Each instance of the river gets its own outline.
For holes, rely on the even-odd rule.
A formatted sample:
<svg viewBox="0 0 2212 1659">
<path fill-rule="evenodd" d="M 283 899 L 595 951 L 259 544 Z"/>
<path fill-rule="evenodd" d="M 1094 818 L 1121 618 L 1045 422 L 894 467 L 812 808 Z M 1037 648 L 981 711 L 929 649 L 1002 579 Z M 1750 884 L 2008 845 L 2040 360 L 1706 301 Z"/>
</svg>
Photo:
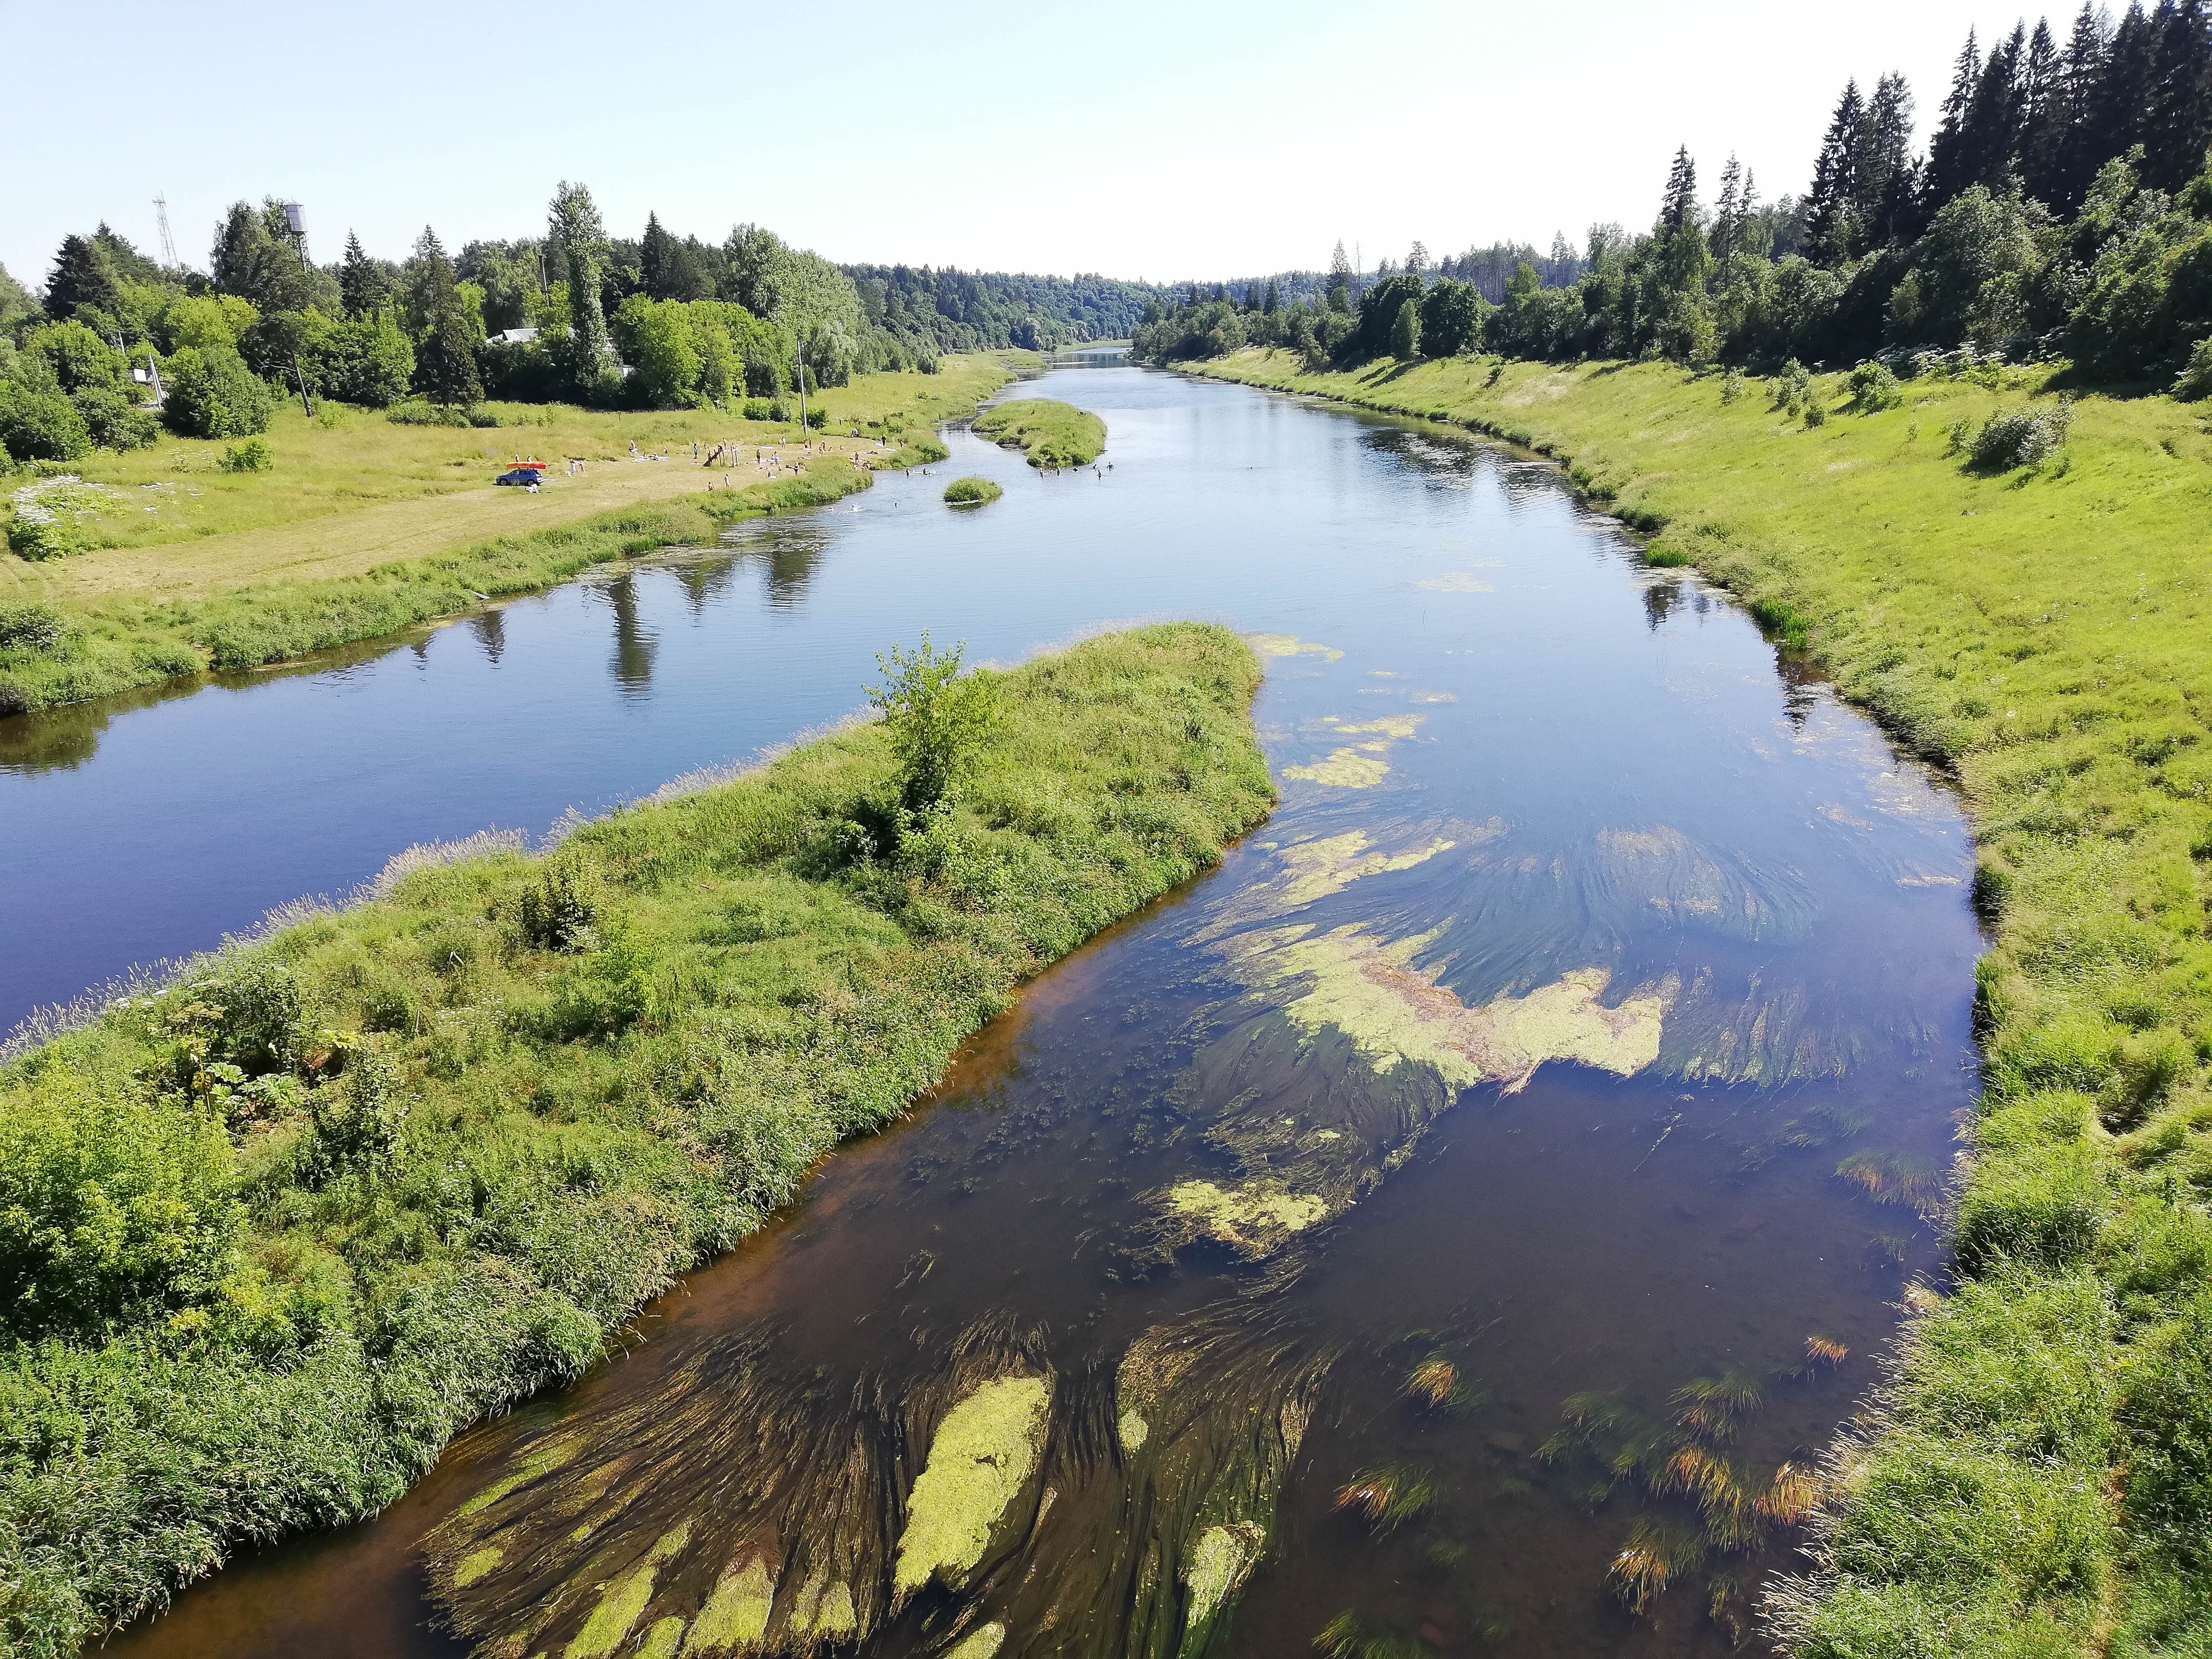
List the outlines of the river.
<svg viewBox="0 0 2212 1659">
<path fill-rule="evenodd" d="M 1270 669 L 1256 712 L 1283 805 L 1224 864 L 1046 974 L 909 1120 L 826 1161 L 793 1212 L 647 1311 L 616 1356 L 579 1384 L 465 1436 L 415 1492 L 374 1522 L 242 1560 L 112 1650 L 140 1656 L 691 1652 L 755 1619 L 786 1651 L 1124 1655 L 1297 1652 L 1559 1655 L 1724 1653 L 1768 1572 L 1790 1567 L 1808 1468 L 1870 1383 L 1908 1279 L 1937 1260 L 1930 1215 L 1972 1090 L 1970 834 L 1955 801 L 1692 574 L 1653 570 L 1547 466 L 1449 432 L 1139 369 L 1077 368 L 1023 386 L 1103 415 L 1110 445 L 1099 467 L 1048 477 L 959 430 L 951 460 L 842 503 L 294 671 L 0 726 L 0 829 L 10 840 L 0 1003 L 18 1013 L 146 959 L 200 947 L 301 891 L 343 892 L 406 844 L 593 811 L 849 712 L 882 647 L 931 635 L 1005 661 L 1108 623 L 1190 615 L 1255 637 Z M 905 1492 L 959 1413 L 998 1399 L 1036 1413 L 997 1526 L 910 1596 Z M 979 512 L 943 508 L 944 482 L 975 471 L 1007 491 Z"/>
</svg>

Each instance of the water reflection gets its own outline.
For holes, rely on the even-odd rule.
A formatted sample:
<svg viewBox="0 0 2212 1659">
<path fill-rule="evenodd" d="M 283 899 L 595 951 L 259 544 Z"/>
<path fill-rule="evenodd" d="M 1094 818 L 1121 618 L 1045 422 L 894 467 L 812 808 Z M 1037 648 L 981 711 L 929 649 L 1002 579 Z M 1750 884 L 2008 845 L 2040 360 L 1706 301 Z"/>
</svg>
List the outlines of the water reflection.
<svg viewBox="0 0 2212 1659">
<path fill-rule="evenodd" d="M 493 606 L 471 618 L 470 627 L 480 643 L 487 661 L 495 667 L 506 651 L 506 635 L 503 611 Z"/>
<path fill-rule="evenodd" d="M 658 642 L 657 632 L 641 623 L 635 574 L 626 572 L 596 588 L 610 602 L 615 619 L 616 648 L 609 665 L 613 677 L 625 698 L 642 699 L 650 694 L 654 656 Z"/>
</svg>

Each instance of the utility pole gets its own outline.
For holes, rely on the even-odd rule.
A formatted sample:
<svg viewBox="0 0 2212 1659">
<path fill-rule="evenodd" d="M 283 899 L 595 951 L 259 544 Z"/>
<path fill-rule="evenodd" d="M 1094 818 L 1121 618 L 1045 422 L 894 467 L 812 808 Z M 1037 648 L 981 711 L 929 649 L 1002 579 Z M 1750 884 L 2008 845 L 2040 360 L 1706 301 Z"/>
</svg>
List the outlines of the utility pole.
<svg viewBox="0 0 2212 1659">
<path fill-rule="evenodd" d="M 295 241 L 303 274 L 307 274 L 311 270 L 305 250 L 304 210 L 299 203 L 286 203 L 283 208 L 289 234 Z M 295 377 L 305 411 L 311 419 L 315 413 L 307 389 L 295 342 L 292 352 Z"/>
<path fill-rule="evenodd" d="M 805 375 L 803 338 L 794 331 L 795 346 L 798 372 L 797 376 L 802 441 L 804 441 L 807 429 L 805 397 Z"/>
<path fill-rule="evenodd" d="M 178 268 L 179 263 L 176 255 L 167 210 L 165 191 L 154 198 L 154 204 L 156 208 L 159 230 L 165 265 L 173 270 Z"/>
</svg>

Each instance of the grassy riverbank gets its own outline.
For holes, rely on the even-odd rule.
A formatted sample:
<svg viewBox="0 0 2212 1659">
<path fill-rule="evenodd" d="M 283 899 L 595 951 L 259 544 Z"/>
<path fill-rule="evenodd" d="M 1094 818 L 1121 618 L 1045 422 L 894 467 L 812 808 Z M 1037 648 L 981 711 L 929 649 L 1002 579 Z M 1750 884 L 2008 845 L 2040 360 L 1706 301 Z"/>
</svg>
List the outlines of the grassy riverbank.
<svg viewBox="0 0 2212 1659">
<path fill-rule="evenodd" d="M 2212 682 L 2204 560 L 2212 508 L 2212 443 L 2201 404 L 2081 398 L 2063 451 L 2033 467 L 1978 467 L 1961 448 L 2000 410 L 2055 410 L 2043 371 L 2005 371 L 1991 381 L 1905 381 L 1898 407 L 1853 413 L 1841 377 L 1814 377 L 1815 425 L 1784 408 L 1777 386 L 1657 364 L 1558 367 L 1468 359 L 1310 375 L 1290 352 L 1249 351 L 1197 367 L 1202 373 L 1469 425 L 1554 455 L 1612 511 L 1652 532 L 1653 565 L 1692 563 L 1738 592 L 1785 647 L 1807 649 L 1906 746 L 1951 769 L 1972 804 L 1981 848 L 1976 893 L 1995 936 L 1979 973 L 1987 1070 L 1954 1219 L 1955 1275 L 1922 1294 L 1892 1387 L 1839 1455 L 1815 1574 L 1769 1608 L 1795 1650 L 1823 1656 L 2207 1652 L 2212 1646 L 2212 948 L 2204 938 L 2212 784 L 2203 700 Z"/>
<path fill-rule="evenodd" d="M 269 471 L 222 472 L 220 441 L 166 441 L 153 450 L 83 462 L 79 476 L 106 486 L 106 508 L 85 524 L 90 551 L 35 563 L 0 552 L 0 714 L 82 699 L 204 670 L 253 668 L 467 609 L 480 599 L 546 586 L 591 564 L 706 536 L 731 519 L 819 504 L 866 486 L 872 471 L 943 458 L 930 428 L 1004 385 L 1028 353 L 943 359 L 940 374 L 868 375 L 819 394 L 831 426 L 801 449 L 796 427 L 745 422 L 714 410 L 641 414 L 516 407 L 541 422 L 487 429 L 395 425 L 373 411 L 337 410 L 328 426 L 289 408 L 271 428 Z M 490 486 L 490 475 L 520 453 L 555 462 L 539 494 Z M 566 473 L 568 456 L 586 459 L 581 475 Z"/>
<path fill-rule="evenodd" d="M 535 858 L 511 849 L 403 858 L 360 908 L 307 918 L 0 1071 L 0 1639 L 10 1652 L 57 1656 L 142 1613 L 246 1541 L 347 1521 L 391 1502 L 468 1420 L 587 1366 L 607 1332 L 678 1273 L 757 1228 L 823 1151 L 883 1123 L 936 1081 L 957 1042 L 1008 1002 L 1019 983 L 1106 925 L 1213 862 L 1225 840 L 1265 817 L 1273 791 L 1248 718 L 1261 671 L 1249 647 L 1217 627 L 1173 623 L 1097 639 L 1002 676 L 1000 714 L 966 795 L 879 852 L 898 774 L 885 727 L 866 725 L 804 746 L 752 775 L 616 814 Z"/>
<path fill-rule="evenodd" d="M 1034 467 L 1053 467 L 1086 465 L 1095 460 L 1106 447 L 1106 427 L 1101 416 L 1057 400 L 1022 398 L 1000 404 L 975 418 L 975 431 L 1005 447 L 1018 447 Z"/>
</svg>

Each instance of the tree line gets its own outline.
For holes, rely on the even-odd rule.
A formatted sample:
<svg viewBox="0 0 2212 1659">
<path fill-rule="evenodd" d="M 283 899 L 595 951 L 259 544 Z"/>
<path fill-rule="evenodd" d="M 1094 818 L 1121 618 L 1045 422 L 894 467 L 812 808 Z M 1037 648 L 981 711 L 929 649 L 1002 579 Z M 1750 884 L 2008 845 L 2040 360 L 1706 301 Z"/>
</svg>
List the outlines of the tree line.
<svg viewBox="0 0 2212 1659">
<path fill-rule="evenodd" d="M 2086 4 L 2062 40 L 2046 21 L 2019 25 L 1986 50 L 1969 33 L 1924 150 L 1916 149 L 1914 100 L 1904 76 L 1883 75 L 1869 92 L 1847 83 L 1830 115 L 1808 191 L 1766 204 L 1750 173 L 1730 156 L 1710 205 L 1701 200 L 1694 158 L 1678 149 L 1649 232 L 1593 226 L 1571 276 L 1559 281 L 1564 237 L 1548 263 L 1519 256 L 1499 291 L 1487 259 L 1431 262 L 1418 243 L 1402 268 L 1384 261 L 1370 283 L 1353 274 L 1340 246 L 1322 295 L 1268 307 L 1265 294 L 1186 291 L 1139 328 L 1136 354 L 1154 362 L 1218 356 L 1250 343 L 1296 347 L 1316 366 L 1389 355 L 1407 360 L 1477 350 L 1538 359 L 1656 358 L 1771 368 L 1794 362 L 1839 365 L 1887 356 L 1903 368 L 1923 351 L 2070 360 L 2078 376 L 2106 386 L 2212 391 L 2212 8 L 2203 0 L 2132 3 L 2117 21 Z"/>
<path fill-rule="evenodd" d="M 833 264 L 754 224 L 738 224 L 720 244 L 673 234 L 653 214 L 637 239 L 611 238 L 587 188 L 564 181 L 550 201 L 542 237 L 465 242 L 455 253 L 427 226 L 402 261 L 373 257 L 350 233 L 337 261 L 314 264 L 278 200 L 234 204 L 216 229 L 206 271 L 161 266 L 106 225 L 64 239 L 40 294 L 30 294 L 0 270 L 0 447 L 13 462 L 73 460 L 93 448 L 150 445 L 164 428 L 185 436 L 234 437 L 264 430 L 276 403 L 288 395 L 379 408 L 421 403 L 425 418 L 459 420 L 480 400 L 572 401 L 600 407 L 732 406 L 756 418 L 782 418 L 802 374 L 809 386 L 842 384 L 854 374 L 896 368 L 933 372 L 941 353 L 1127 336 L 1155 289 L 1091 276 L 1061 278 Z"/>
</svg>

